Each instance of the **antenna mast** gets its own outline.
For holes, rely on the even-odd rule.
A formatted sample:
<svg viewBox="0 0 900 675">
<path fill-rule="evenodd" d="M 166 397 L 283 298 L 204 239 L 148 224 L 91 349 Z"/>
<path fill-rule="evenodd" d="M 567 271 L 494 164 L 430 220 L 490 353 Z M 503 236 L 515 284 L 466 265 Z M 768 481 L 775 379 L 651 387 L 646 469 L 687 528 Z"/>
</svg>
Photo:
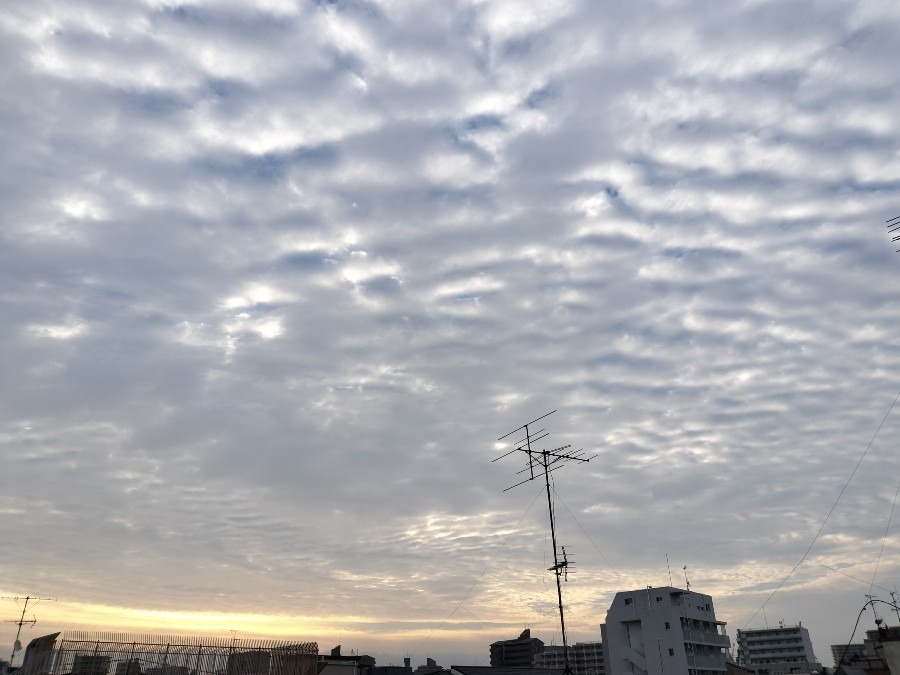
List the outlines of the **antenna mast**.
<svg viewBox="0 0 900 675">
<path fill-rule="evenodd" d="M 549 474 L 570 461 L 589 462 L 593 457 L 585 457 L 582 449 L 573 453 L 563 452 L 572 446 L 567 445 L 551 450 L 534 450 L 532 444 L 548 437 L 549 433 L 543 429 L 534 431 L 534 424 L 554 413 L 554 410 L 500 437 L 498 441 L 524 430 L 524 438 L 516 442 L 516 448 L 491 461 L 495 462 L 516 452 L 522 452 L 528 456 L 528 466 L 518 474 L 528 473 L 528 477 L 516 484 L 506 488 L 504 492 L 537 478 L 541 474 L 534 471 L 536 467 L 543 469 L 553 548 L 554 565 L 547 570 L 555 573 L 565 668 L 565 675 L 571 675 L 572 670 L 570 666 L 561 589 L 561 583 L 563 576 L 566 581 L 569 565 L 564 546 L 560 551 L 557 545 L 555 529 L 555 516 L 549 478 Z"/>
<path fill-rule="evenodd" d="M 36 623 L 36 616 L 29 621 L 24 619 L 25 614 L 29 606 L 29 602 L 34 601 L 32 606 L 43 600 L 50 601 L 56 600 L 52 598 L 43 598 L 28 596 L 23 597 L 15 596 L 4 596 L 3 599 L 10 599 L 16 601 L 25 600 L 22 609 L 21 614 L 18 620 L 4 620 L 4 622 L 17 624 L 17 631 L 13 646 L 12 652 L 10 658 L 9 666 L 12 667 L 16 653 L 21 650 L 21 644 L 19 640 L 21 631 L 23 625 L 29 624 L 33 627 Z"/>
</svg>

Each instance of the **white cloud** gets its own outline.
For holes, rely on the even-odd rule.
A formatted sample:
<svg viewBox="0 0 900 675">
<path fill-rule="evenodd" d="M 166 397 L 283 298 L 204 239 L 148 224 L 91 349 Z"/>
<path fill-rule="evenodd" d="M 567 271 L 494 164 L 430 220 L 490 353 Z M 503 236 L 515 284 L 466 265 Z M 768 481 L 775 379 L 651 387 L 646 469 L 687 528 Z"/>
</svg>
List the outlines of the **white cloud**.
<svg viewBox="0 0 900 675">
<path fill-rule="evenodd" d="M 559 2 L 523 9 L 520 3 L 293 2 L 285 0 L 116 3 L 42 0 L 0 16 L 4 92 L 2 133 L 4 226 L 0 239 L 0 370 L 5 387 L 0 434 L 8 469 L 0 481 L 0 512 L 16 515 L 4 570 L 27 591 L 144 611 L 308 615 L 306 638 L 338 641 L 344 628 L 386 664 L 423 641 L 456 663 L 483 659 L 487 643 L 530 626 L 550 639 L 542 500 L 530 486 L 507 492 L 523 462 L 493 462 L 500 434 L 553 408 L 550 443 L 583 447 L 597 459 L 555 474 L 562 540 L 578 553 L 578 586 L 569 586 L 579 640 L 597 639 L 604 604 L 617 587 L 667 583 L 665 556 L 690 567 L 732 628 L 742 626 L 803 553 L 896 393 L 898 308 L 891 283 L 899 262 L 883 222 L 898 213 L 898 10 L 880 3 L 817 3 Z M 872 574 L 900 465 L 890 446 L 899 424 L 892 413 L 810 556 L 862 578 Z M 818 646 L 842 640 L 860 589 L 821 565 L 805 565 L 771 609 L 809 625 Z M 479 578 L 458 619 L 432 634 Z M 886 556 L 877 577 L 889 587 L 897 569 Z"/>
</svg>

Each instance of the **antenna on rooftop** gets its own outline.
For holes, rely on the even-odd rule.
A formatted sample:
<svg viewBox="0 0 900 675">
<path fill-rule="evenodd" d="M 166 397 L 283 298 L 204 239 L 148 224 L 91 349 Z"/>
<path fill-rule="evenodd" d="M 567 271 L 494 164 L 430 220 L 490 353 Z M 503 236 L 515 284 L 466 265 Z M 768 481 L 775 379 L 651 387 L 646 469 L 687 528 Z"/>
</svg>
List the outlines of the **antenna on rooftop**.
<svg viewBox="0 0 900 675">
<path fill-rule="evenodd" d="M 880 626 L 883 621 L 878 615 L 877 610 L 875 606 L 872 602 L 876 597 L 870 594 L 866 594 L 867 601 L 872 604 L 874 619 L 876 626 Z"/>
<path fill-rule="evenodd" d="M 687 573 L 687 565 L 684 565 L 683 568 L 685 580 L 686 590 L 690 592 L 690 585 Z"/>
<path fill-rule="evenodd" d="M 899 216 L 886 220 L 888 233 L 893 234 L 899 230 L 900 230 L 900 216 Z M 900 233 L 892 238 L 892 242 L 900 241 Z M 900 254 L 900 248 L 896 251 Z"/>
<path fill-rule="evenodd" d="M 24 600 L 21 613 L 19 619 L 4 620 L 4 622 L 10 623 L 14 623 L 18 626 L 9 663 L 10 668 L 13 664 L 13 661 L 17 652 L 21 651 L 20 637 L 22 626 L 26 624 L 33 626 L 37 623 L 35 615 L 31 620 L 25 620 L 24 617 L 29 605 L 33 600 L 32 607 L 41 601 L 56 601 L 52 598 L 45 598 L 26 596 L 24 598 L 17 596 L 4 596 L 3 599 L 10 599 L 17 602 Z"/>
<path fill-rule="evenodd" d="M 525 479 L 505 489 L 504 492 L 539 477 L 542 467 L 547 499 L 554 558 L 554 565 L 547 570 L 555 572 L 561 632 L 566 675 L 570 675 L 572 671 L 570 667 L 561 588 L 561 580 L 566 579 L 570 564 L 563 546 L 560 551 L 557 545 L 555 529 L 555 518 L 549 478 L 550 473 L 573 461 L 588 463 L 593 457 L 586 457 L 583 451 L 566 452 L 571 446 L 567 445 L 551 450 L 535 450 L 531 445 L 548 437 L 549 433 L 545 429 L 535 429 L 535 423 L 556 412 L 555 410 L 539 417 L 500 437 L 498 442 L 524 430 L 524 437 L 517 441 L 514 449 L 492 460 L 492 463 L 519 451 L 527 455 L 527 466 L 517 473 L 528 475 Z"/>
</svg>

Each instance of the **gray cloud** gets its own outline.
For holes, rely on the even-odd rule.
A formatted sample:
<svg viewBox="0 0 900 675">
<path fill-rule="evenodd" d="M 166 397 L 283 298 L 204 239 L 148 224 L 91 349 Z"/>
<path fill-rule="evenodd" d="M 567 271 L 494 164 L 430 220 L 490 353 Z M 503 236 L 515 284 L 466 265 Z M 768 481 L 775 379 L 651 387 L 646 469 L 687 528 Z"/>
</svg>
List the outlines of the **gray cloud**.
<svg viewBox="0 0 900 675">
<path fill-rule="evenodd" d="M 513 3 L 450 3 L 432 9 L 363 2 L 78 3 L 48 0 L 12 8 L 0 20 L 2 77 L 0 273 L 3 471 L 0 495 L 8 546 L 4 594 L 40 593 L 67 601 L 144 609 L 318 617 L 322 646 L 344 634 L 387 664 L 408 652 L 470 663 L 486 657 L 488 643 L 530 626 L 547 641 L 556 640 L 543 501 L 531 484 L 506 493 L 522 462 L 491 463 L 500 434 L 553 408 L 551 444 L 583 447 L 597 458 L 556 474 L 561 538 L 577 556 L 579 571 L 568 590 L 576 640 L 596 640 L 607 602 L 616 588 L 668 583 L 665 559 L 714 597 L 731 629 L 743 626 L 804 553 L 896 394 L 898 312 L 891 283 L 898 261 L 882 223 L 898 213 L 898 14 L 893 8 L 855 3 L 561 3 L 527 11 Z M 769 616 L 805 621 L 824 661 L 828 644 L 846 639 L 865 585 L 872 578 L 900 470 L 890 444 L 899 423 L 890 415 L 806 562 L 769 604 Z M 892 527 L 875 583 L 892 588 L 896 542 Z"/>
</svg>

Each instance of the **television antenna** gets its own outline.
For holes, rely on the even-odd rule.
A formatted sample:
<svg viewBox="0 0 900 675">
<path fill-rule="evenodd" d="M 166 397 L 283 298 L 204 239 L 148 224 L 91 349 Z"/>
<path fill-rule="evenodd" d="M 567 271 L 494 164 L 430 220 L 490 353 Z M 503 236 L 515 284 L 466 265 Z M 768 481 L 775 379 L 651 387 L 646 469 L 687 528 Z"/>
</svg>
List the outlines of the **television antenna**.
<svg viewBox="0 0 900 675">
<path fill-rule="evenodd" d="M 566 452 L 572 446 L 566 445 L 550 450 L 535 450 L 532 445 L 548 437 L 549 433 L 544 429 L 536 430 L 534 424 L 557 411 L 553 410 L 527 423 L 500 437 L 497 441 L 501 441 L 524 430 L 524 437 L 515 442 L 515 448 L 491 461 L 495 462 L 517 452 L 521 452 L 527 455 L 527 467 L 516 473 L 528 475 L 525 479 L 503 490 L 505 492 L 540 477 L 542 468 L 547 499 L 554 559 L 554 565 L 547 570 L 554 572 L 556 583 L 565 668 L 564 673 L 570 675 L 572 671 L 570 667 L 561 588 L 561 583 L 564 578 L 567 582 L 567 573 L 571 566 L 566 554 L 565 547 L 558 548 L 555 530 L 555 517 L 549 477 L 550 473 L 573 461 L 587 463 L 595 456 L 585 457 L 584 451 Z"/>
<path fill-rule="evenodd" d="M 10 668 L 13 664 L 13 661 L 17 652 L 21 651 L 20 635 L 22 626 L 28 624 L 33 627 L 36 623 L 36 619 L 35 615 L 31 620 L 25 620 L 25 614 L 30 604 L 33 600 L 32 607 L 42 601 L 56 601 L 52 598 L 42 598 L 30 596 L 21 597 L 17 596 L 4 596 L 3 599 L 9 599 L 17 602 L 24 601 L 19 619 L 4 620 L 4 622 L 17 624 L 17 631 L 9 663 Z"/>
<path fill-rule="evenodd" d="M 888 219 L 886 222 L 888 233 L 893 234 L 899 230 L 900 230 L 900 216 L 896 216 L 896 217 Z M 900 233 L 892 238 L 892 242 L 900 241 Z M 900 249 L 896 251 L 900 254 Z"/>
</svg>

